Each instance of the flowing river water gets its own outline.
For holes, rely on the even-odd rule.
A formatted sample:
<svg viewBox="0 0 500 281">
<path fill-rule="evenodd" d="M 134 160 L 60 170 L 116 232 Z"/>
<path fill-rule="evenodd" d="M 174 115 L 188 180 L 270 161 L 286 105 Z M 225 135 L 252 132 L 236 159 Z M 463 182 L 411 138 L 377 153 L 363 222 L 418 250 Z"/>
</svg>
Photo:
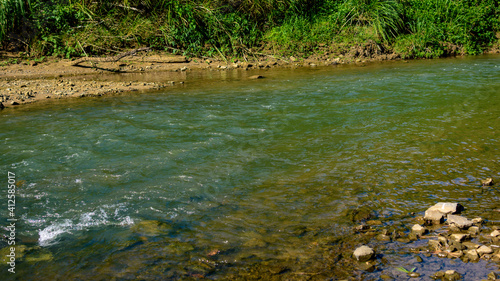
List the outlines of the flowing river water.
<svg viewBox="0 0 500 281">
<path fill-rule="evenodd" d="M 500 179 L 500 56 L 480 56 L 467 58 L 396 62 L 372 65 L 269 70 L 252 73 L 241 71 L 183 73 L 187 82 L 161 91 L 36 104 L 0 111 L 0 168 L 3 185 L 0 215 L 2 231 L 7 236 L 7 172 L 14 173 L 18 183 L 15 214 L 17 247 L 16 274 L 10 274 L 5 264 L 0 265 L 2 280 L 131 280 L 207 279 L 326 280 L 343 278 L 376 279 L 382 274 L 396 276 L 395 268 L 402 265 L 411 267 L 415 254 L 400 252 L 388 242 L 371 244 L 384 258 L 375 272 L 362 272 L 348 259 L 355 247 L 367 242 L 351 229 L 367 219 L 377 219 L 385 226 L 408 232 L 415 218 L 437 202 L 458 202 L 465 206 L 467 216 L 480 216 L 492 224 L 500 224 L 500 193 L 498 187 L 481 188 L 479 180 L 489 177 Z M 477 270 L 475 277 L 485 279 L 487 273 L 498 268 L 498 264 L 483 262 L 471 265 L 430 256 L 417 266 L 426 279 L 433 271 L 452 268 L 464 274 Z M 168 79 L 167 73 L 136 78 L 150 81 Z M 250 74 L 262 74 L 266 79 L 248 80 Z M 132 79 L 125 76 L 108 76 L 101 79 Z M 0 248 L 8 247 L 5 238 Z"/>
</svg>

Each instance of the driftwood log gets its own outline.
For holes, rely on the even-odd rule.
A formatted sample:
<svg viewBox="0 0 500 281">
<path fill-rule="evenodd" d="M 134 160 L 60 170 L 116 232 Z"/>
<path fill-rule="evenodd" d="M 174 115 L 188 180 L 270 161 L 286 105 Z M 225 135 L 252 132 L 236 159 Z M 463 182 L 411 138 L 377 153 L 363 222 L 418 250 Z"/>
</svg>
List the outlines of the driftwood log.
<svg viewBox="0 0 500 281">
<path fill-rule="evenodd" d="M 128 56 L 132 56 L 139 52 L 146 51 L 150 50 L 152 48 L 146 47 L 145 48 L 141 48 L 132 50 L 130 51 L 124 52 L 112 57 L 83 57 L 72 62 L 71 61 L 71 66 L 76 66 L 79 64 L 83 62 L 87 62 L 88 61 L 93 63 L 102 62 L 116 62 L 123 58 Z"/>
</svg>

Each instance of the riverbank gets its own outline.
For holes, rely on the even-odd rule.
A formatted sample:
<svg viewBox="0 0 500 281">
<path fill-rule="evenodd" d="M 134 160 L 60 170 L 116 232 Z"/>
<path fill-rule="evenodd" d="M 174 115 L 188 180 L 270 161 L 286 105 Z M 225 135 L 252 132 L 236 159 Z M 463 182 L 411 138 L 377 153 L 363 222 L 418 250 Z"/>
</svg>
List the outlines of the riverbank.
<svg viewBox="0 0 500 281">
<path fill-rule="evenodd" d="M 347 64 L 357 64 L 362 65 L 369 63 L 398 60 L 402 60 L 401 56 L 395 53 L 384 50 L 384 46 L 380 45 L 370 39 L 368 42 L 349 47 L 344 46 L 332 48 L 325 47 L 317 55 L 313 55 L 306 58 L 284 57 L 262 54 L 259 58 L 255 57 L 244 61 L 237 60 L 227 61 L 210 58 L 188 58 L 184 56 L 176 56 L 166 52 L 153 51 L 126 57 L 116 62 L 102 61 L 97 62 L 89 61 L 74 65 L 74 60 L 53 58 L 45 58 L 37 61 L 24 58 L 19 54 L 0 52 L 0 108 L 7 108 L 41 101 L 68 98 L 77 98 L 140 91 L 147 91 L 160 89 L 184 83 L 183 79 L 161 82 L 123 81 L 104 81 L 99 78 L 108 74 L 178 72 L 197 71 L 225 71 L 233 69 L 255 70 L 279 67 L 300 67 L 333 66 Z M 493 48 L 487 53 L 500 53 L 499 48 Z"/>
</svg>

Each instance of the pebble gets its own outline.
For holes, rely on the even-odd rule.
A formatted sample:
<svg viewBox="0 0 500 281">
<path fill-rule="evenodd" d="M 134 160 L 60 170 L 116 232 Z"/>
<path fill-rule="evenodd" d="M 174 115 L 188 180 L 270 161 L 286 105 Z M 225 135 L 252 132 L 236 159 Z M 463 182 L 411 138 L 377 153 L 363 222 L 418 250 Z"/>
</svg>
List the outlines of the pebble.
<svg viewBox="0 0 500 281">
<path fill-rule="evenodd" d="M 415 272 L 411 272 L 407 275 L 409 275 L 409 277 L 414 278 L 420 277 L 420 273 Z"/>
</svg>

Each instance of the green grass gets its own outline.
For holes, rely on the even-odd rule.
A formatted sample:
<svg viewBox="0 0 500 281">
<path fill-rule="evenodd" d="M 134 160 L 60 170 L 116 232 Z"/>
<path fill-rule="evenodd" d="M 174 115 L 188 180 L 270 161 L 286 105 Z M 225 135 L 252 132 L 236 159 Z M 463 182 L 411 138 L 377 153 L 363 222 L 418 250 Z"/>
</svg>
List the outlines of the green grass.
<svg viewBox="0 0 500 281">
<path fill-rule="evenodd" d="M 259 52 L 268 51 L 276 54 L 308 56 L 315 53 L 319 46 L 342 44 L 347 46 L 364 42 L 370 39 L 386 45 L 405 58 L 436 57 L 459 54 L 478 54 L 496 41 L 495 35 L 500 29 L 500 11 L 498 0 L 270 0 L 117 0 L 105 1 L 83 0 L 0 0 L 0 42 L 3 47 L 22 42 L 24 49 L 34 57 L 48 55 L 64 57 L 111 54 L 130 48 L 145 46 L 192 56 L 220 57 L 224 58 L 245 57 Z"/>
</svg>

